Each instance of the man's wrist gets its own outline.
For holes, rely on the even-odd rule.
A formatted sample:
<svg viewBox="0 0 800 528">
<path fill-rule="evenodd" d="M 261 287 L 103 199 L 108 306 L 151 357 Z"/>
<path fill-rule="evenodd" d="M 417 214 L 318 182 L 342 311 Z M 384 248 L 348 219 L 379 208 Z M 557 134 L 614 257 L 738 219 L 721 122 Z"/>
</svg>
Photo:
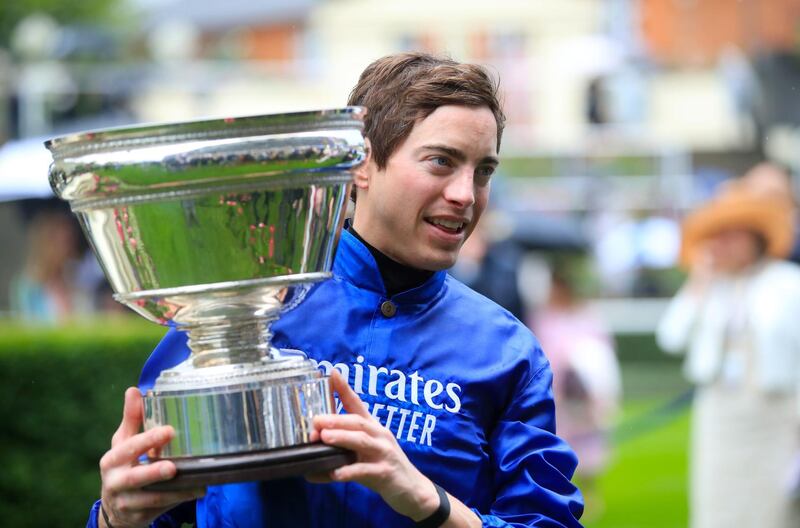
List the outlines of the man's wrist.
<svg viewBox="0 0 800 528">
<path fill-rule="evenodd" d="M 100 515 L 98 517 L 98 527 L 101 528 L 115 528 L 110 521 L 108 514 L 101 499 L 99 510 Z"/>
<path fill-rule="evenodd" d="M 427 518 L 434 513 L 438 509 L 440 502 L 439 495 L 433 482 L 429 479 L 425 478 L 425 484 L 418 488 L 419 493 L 415 502 L 417 506 L 416 510 L 413 515 L 408 516 L 415 522 L 419 522 Z"/>
<path fill-rule="evenodd" d="M 434 485 L 437 493 L 438 501 L 438 505 L 435 511 L 429 516 L 420 521 L 416 521 L 416 526 L 419 528 L 439 528 L 449 521 L 451 510 L 450 502 L 446 491 L 438 485 Z"/>
</svg>

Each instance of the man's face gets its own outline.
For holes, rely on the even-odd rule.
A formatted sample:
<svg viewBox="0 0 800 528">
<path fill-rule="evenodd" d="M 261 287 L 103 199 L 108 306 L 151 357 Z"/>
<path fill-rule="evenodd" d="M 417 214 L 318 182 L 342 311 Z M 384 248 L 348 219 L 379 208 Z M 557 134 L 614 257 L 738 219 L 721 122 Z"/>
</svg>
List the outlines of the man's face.
<svg viewBox="0 0 800 528">
<path fill-rule="evenodd" d="M 488 202 L 490 178 L 497 165 L 497 128 L 494 116 L 488 107 L 440 106 L 426 118 L 417 122 L 409 135 L 390 156 L 383 170 L 370 159 L 356 176 L 357 202 L 354 218 L 354 229 L 368 242 L 394 260 L 419 269 L 438 270 L 449 268 L 454 264 L 461 246 L 474 229 Z"/>
</svg>

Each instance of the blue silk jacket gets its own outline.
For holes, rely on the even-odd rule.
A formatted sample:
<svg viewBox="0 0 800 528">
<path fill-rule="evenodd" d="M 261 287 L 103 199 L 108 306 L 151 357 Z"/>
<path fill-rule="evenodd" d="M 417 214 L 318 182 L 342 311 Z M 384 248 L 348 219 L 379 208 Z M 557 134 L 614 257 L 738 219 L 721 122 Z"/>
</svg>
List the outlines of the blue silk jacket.
<svg viewBox="0 0 800 528">
<path fill-rule="evenodd" d="M 570 481 L 578 460 L 568 446 L 554 434 L 554 409 L 550 368 L 535 337 L 514 316 L 441 271 L 420 286 L 390 298 L 398 309 L 392 317 L 383 316 L 380 305 L 387 300 L 379 270 L 369 250 L 347 231 L 342 234 L 334 267 L 334 278 L 316 285 L 298 307 L 284 314 L 274 326 L 274 346 L 302 350 L 325 370 L 339 369 L 379 422 L 390 429 L 411 461 L 427 476 L 474 510 L 488 527 L 578 527 L 583 507 L 581 494 Z M 193 509 L 189 503 L 158 518 L 153 527 L 170 527 L 193 521 L 200 527 L 333 527 L 352 528 L 413 526 L 413 522 L 390 509 L 376 493 L 356 483 L 312 484 L 300 479 L 213 486 Z M 161 371 L 189 357 L 184 335 L 171 330 L 153 353 L 144 368 L 139 387 L 148 389 Z M 98 504 L 94 506 L 88 526 L 95 527 Z"/>
</svg>

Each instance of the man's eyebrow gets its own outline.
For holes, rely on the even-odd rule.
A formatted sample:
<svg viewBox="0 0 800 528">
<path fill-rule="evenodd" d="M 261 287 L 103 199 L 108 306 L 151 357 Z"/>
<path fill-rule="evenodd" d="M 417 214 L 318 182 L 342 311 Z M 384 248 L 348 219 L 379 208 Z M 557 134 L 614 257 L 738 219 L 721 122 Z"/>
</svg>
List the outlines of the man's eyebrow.
<svg viewBox="0 0 800 528">
<path fill-rule="evenodd" d="M 446 145 L 436 144 L 431 144 L 429 145 L 424 145 L 418 149 L 421 150 L 430 150 L 442 152 L 460 162 L 466 161 L 467 157 L 463 151 Z M 497 157 L 493 156 L 487 156 L 480 160 L 479 164 L 487 164 L 498 165 L 499 161 Z"/>
</svg>

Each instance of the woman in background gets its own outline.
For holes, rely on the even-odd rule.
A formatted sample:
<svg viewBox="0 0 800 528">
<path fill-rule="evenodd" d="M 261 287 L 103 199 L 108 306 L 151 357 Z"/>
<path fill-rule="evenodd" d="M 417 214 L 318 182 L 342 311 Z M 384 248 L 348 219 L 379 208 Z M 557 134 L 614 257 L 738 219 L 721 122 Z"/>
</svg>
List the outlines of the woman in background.
<svg viewBox="0 0 800 528">
<path fill-rule="evenodd" d="M 613 420 L 618 410 L 621 397 L 621 376 L 612 338 L 604 323 L 586 304 L 577 292 L 575 280 L 567 262 L 561 262 L 551 270 L 549 294 L 545 303 L 537 307 L 528 322 L 540 342 L 552 368 L 557 432 L 575 451 L 579 461 L 576 472 L 586 503 L 585 519 L 597 518 L 602 512 L 603 506 L 596 490 L 596 479 L 606 468 L 610 456 L 609 436 Z"/>
<path fill-rule="evenodd" d="M 763 528 L 786 528 L 800 526 L 794 495 L 798 480 L 791 467 L 800 448 L 800 425 L 797 387 L 800 375 L 800 266 L 780 260 L 789 253 L 793 239 L 792 203 L 790 197 L 761 192 L 745 179 L 725 186 L 717 196 L 690 214 L 684 221 L 681 258 L 691 275 L 671 302 L 657 330 L 657 341 L 666 352 L 677 353 L 686 350 L 685 374 L 698 388 L 694 403 L 691 438 L 691 480 L 690 527 L 697 528 L 756 526 Z"/>
</svg>

